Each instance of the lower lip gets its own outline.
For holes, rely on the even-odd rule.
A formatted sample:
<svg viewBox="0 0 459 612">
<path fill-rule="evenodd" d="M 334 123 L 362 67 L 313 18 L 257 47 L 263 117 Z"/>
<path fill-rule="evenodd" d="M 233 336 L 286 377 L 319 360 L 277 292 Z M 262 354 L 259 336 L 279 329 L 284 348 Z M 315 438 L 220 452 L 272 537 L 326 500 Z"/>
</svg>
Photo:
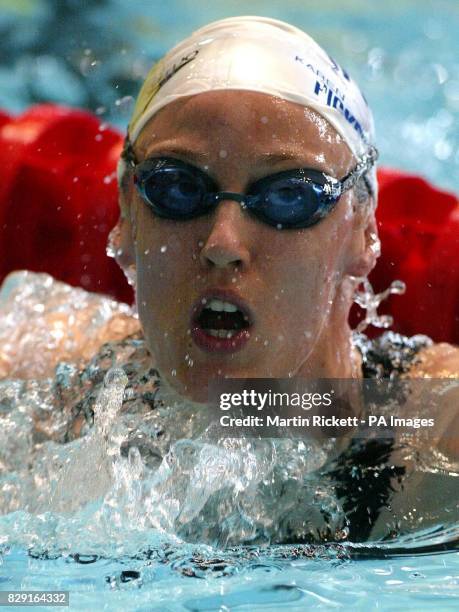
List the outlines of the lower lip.
<svg viewBox="0 0 459 612">
<path fill-rule="evenodd" d="M 214 353 L 227 354 L 234 353 L 242 349 L 250 339 L 250 331 L 247 329 L 243 329 L 236 333 L 230 338 L 217 338 L 207 333 L 201 327 L 194 326 L 191 330 L 191 335 L 196 345 L 203 350 L 209 353 Z"/>
</svg>

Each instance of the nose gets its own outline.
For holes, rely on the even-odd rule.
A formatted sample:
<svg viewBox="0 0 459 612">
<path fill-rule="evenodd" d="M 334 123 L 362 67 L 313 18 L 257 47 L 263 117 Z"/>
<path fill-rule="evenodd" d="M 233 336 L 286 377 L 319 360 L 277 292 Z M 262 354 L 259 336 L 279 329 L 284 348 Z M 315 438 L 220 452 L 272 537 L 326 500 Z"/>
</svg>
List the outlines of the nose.
<svg viewBox="0 0 459 612">
<path fill-rule="evenodd" d="M 238 202 L 228 199 L 220 201 L 210 218 L 211 222 L 210 230 L 200 253 L 201 264 L 207 267 L 215 267 L 219 268 L 232 267 L 244 268 L 250 263 L 251 257 L 249 245 L 250 228 L 249 227 L 250 221 Z"/>
</svg>

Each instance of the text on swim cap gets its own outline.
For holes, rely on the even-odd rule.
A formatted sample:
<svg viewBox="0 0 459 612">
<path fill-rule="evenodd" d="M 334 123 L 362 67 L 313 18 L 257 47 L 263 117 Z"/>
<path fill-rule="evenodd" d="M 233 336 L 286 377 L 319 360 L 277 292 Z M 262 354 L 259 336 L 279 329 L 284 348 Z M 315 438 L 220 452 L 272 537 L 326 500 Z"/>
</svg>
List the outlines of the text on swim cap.
<svg viewBox="0 0 459 612">
<path fill-rule="evenodd" d="M 328 88 L 326 84 L 317 81 L 314 90 L 315 95 L 319 97 L 322 91 L 326 96 L 326 105 L 339 111 L 340 111 L 350 125 L 352 125 L 355 130 L 364 141 L 366 140 L 364 132 L 360 123 L 349 109 L 345 105 L 343 100 L 332 90 Z"/>
</svg>

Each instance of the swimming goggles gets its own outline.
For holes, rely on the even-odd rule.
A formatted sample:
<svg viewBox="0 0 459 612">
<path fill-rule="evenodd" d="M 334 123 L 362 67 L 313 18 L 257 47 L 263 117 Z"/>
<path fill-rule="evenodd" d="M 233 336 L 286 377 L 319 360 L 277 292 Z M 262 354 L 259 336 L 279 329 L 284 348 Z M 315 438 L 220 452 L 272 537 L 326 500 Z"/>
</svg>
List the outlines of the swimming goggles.
<svg viewBox="0 0 459 612">
<path fill-rule="evenodd" d="M 133 168 L 135 185 L 142 198 L 158 217 L 176 220 L 189 220 L 209 213 L 223 200 L 234 200 L 252 215 L 263 222 L 280 229 L 294 229 L 310 227 L 329 214 L 343 194 L 354 186 L 360 178 L 364 178 L 368 191 L 372 192 L 370 183 L 364 176 L 374 164 L 378 156 L 377 148 L 371 147 L 367 153 L 361 157 L 353 170 L 340 180 L 319 171 L 305 168 L 278 172 L 258 180 L 250 185 L 245 194 L 229 192 L 219 192 L 216 182 L 206 173 L 193 165 L 174 158 L 163 156 L 148 159 L 138 163 L 131 144 L 127 141 L 122 155 L 125 161 Z"/>
</svg>

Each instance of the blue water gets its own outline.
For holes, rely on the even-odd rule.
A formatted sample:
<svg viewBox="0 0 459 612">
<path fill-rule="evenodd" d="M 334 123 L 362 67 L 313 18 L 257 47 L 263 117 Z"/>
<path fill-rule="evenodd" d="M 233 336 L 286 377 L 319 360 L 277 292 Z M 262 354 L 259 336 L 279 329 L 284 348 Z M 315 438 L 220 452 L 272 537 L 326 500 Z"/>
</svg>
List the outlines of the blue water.
<svg viewBox="0 0 459 612">
<path fill-rule="evenodd" d="M 285 609 L 300 611 L 305 609 L 402 610 L 457 610 L 459 593 L 459 559 L 457 554 L 422 557 L 401 557 L 373 560 L 335 560 L 332 555 L 293 561 L 260 559 L 227 569 L 226 575 L 211 566 L 197 577 L 186 575 L 187 563 L 180 560 L 167 563 L 140 559 L 95 559 L 88 556 L 77 559 L 70 557 L 44 561 L 31 558 L 22 550 L 13 550 L 9 556 L 6 569 L 10 578 L 2 580 L 1 589 L 6 590 L 49 589 L 70 591 L 71 610 L 131 610 L 167 611 L 214 610 L 236 610 L 259 611 Z"/>
<path fill-rule="evenodd" d="M 0 106 L 17 113 L 36 101 L 51 101 L 89 108 L 108 121 L 124 129 L 139 85 L 151 62 L 195 28 L 215 19 L 241 14 L 258 14 L 287 20 L 309 31 L 360 83 L 374 111 L 382 163 L 422 173 L 437 184 L 459 192 L 459 59 L 459 3 L 455 0 L 388 0 L 381 2 L 362 0 L 311 0 L 257 1 L 215 0 L 211 2 L 169 0 L 165 3 L 117 0 L 82 1 L 72 0 L 0 0 Z M 119 556 L 114 542 L 111 555 L 101 555 L 99 546 L 91 541 L 89 524 L 84 549 L 67 547 L 47 556 L 34 549 L 37 528 L 31 529 L 29 547 L 23 543 L 28 531 L 21 516 L 12 515 L 0 523 L 0 589 L 70 589 L 72 610 L 303 610 L 309 607 L 318 609 L 451 610 L 459 608 L 459 559 L 457 551 L 416 554 L 407 546 L 402 554 L 378 550 L 359 558 L 347 548 L 304 549 L 301 557 L 292 560 L 292 546 L 251 557 L 247 551 L 220 552 L 206 547 L 199 550 L 183 545 L 164 544 L 151 549 L 139 546 L 139 553 Z M 51 518 L 42 519 L 49 532 L 50 547 L 63 536 L 50 528 Z M 23 525 L 15 544 L 13 528 L 6 534 L 6 525 Z"/>
</svg>

